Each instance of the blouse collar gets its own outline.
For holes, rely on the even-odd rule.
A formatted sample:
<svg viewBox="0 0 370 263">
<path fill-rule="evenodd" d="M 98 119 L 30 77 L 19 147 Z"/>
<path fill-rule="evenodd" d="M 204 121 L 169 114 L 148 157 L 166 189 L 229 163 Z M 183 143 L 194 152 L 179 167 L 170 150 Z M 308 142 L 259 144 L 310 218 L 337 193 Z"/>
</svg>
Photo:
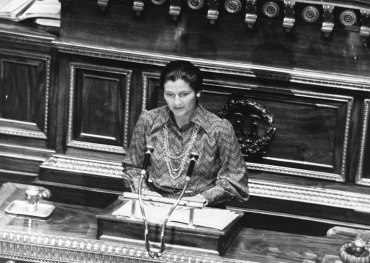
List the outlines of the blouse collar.
<svg viewBox="0 0 370 263">
<path fill-rule="evenodd" d="M 194 112 L 190 120 L 191 124 L 192 123 L 198 124 L 201 127 L 208 133 L 210 132 L 209 129 L 210 129 L 209 125 L 207 125 L 208 121 L 207 120 L 208 113 L 198 101 L 197 103 Z M 156 131 L 157 129 L 162 127 L 164 124 L 169 123 L 173 123 L 175 119 L 171 120 L 171 115 L 172 113 L 168 106 L 164 106 L 164 114 L 158 114 L 158 117 L 152 127 L 152 132 Z"/>
</svg>

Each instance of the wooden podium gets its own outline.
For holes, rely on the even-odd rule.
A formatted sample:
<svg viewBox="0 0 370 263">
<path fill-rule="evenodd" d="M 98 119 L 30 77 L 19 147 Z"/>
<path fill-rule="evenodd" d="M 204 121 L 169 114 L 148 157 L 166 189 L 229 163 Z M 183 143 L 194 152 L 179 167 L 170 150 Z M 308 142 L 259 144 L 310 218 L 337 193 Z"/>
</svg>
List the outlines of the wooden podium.
<svg viewBox="0 0 370 263">
<path fill-rule="evenodd" d="M 175 222 L 168 222 L 165 231 L 165 237 L 166 249 L 170 249 L 175 248 L 197 250 L 204 253 L 223 255 L 241 229 L 241 224 L 242 212 L 234 212 L 238 215 L 222 230 L 194 225 L 174 223 Z M 120 198 L 111 205 L 100 214 L 97 215 L 97 221 L 98 227 L 97 238 L 102 240 L 131 242 L 145 246 L 144 235 L 145 231 L 145 227 L 143 219 L 139 219 L 132 216 L 131 217 L 114 215 L 115 212 L 130 201 Z M 155 222 L 148 221 L 149 237 L 150 241 L 159 247 L 162 224 Z M 209 220 L 220 220 L 217 218 L 213 218 Z"/>
</svg>

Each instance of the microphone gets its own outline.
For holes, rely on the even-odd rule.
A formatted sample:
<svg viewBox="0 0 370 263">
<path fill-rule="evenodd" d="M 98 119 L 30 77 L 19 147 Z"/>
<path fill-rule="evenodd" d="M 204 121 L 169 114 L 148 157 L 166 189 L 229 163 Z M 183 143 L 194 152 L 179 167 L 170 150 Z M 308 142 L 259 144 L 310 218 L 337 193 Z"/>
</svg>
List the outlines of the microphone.
<svg viewBox="0 0 370 263">
<path fill-rule="evenodd" d="M 198 160 L 199 156 L 197 153 L 194 152 L 190 154 L 190 162 L 186 176 L 186 179 L 185 179 L 187 182 L 190 181 L 192 174 L 195 164 L 196 160 Z"/>
<path fill-rule="evenodd" d="M 146 150 L 144 158 L 143 167 L 142 165 L 142 170 L 146 170 L 149 163 L 149 160 L 153 151 L 154 151 L 154 148 L 153 147 L 148 145 L 147 147 L 146 145 Z"/>
</svg>

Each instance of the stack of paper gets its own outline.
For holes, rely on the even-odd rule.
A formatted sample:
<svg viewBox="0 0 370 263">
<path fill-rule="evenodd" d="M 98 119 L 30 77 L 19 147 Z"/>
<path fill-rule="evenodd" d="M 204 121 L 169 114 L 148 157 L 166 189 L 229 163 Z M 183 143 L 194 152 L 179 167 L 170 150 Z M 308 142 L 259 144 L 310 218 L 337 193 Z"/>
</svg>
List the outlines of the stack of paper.
<svg viewBox="0 0 370 263">
<path fill-rule="evenodd" d="M 35 0 L 0 0 L 0 18 L 11 20 L 18 21 L 18 15 L 20 14 L 32 4 Z"/>
<path fill-rule="evenodd" d="M 205 208 L 201 209 L 195 209 L 194 212 L 193 225 L 217 229 L 222 230 L 238 217 L 238 214 L 229 210 L 212 208 Z M 159 205 L 155 203 L 144 202 L 144 211 L 148 222 L 158 223 L 162 223 L 167 216 L 172 206 L 164 205 Z M 136 202 L 135 206 L 134 217 L 137 219 L 143 219 L 140 207 L 138 201 L 132 201 L 130 200 L 114 212 L 113 215 L 120 216 L 129 217 L 131 216 L 132 202 Z M 179 207 L 174 210 L 169 219 L 169 222 L 177 222 L 185 224 L 189 224 L 190 208 L 183 207 Z"/>
<path fill-rule="evenodd" d="M 56 27 L 60 27 L 61 7 L 61 3 L 57 0 L 0 0 L 0 19 L 5 19 L 15 21 L 19 21 L 31 18 L 33 18 L 35 23 L 43 25 Z"/>
</svg>

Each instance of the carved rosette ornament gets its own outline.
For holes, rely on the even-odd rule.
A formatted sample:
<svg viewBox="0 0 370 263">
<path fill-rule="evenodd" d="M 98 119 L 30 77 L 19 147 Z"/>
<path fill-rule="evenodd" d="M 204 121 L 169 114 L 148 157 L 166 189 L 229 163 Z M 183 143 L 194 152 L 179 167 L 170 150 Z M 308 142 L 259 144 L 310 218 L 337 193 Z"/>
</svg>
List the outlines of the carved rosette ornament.
<svg viewBox="0 0 370 263">
<path fill-rule="evenodd" d="M 187 0 L 187 4 L 191 9 L 196 10 L 197 10 L 203 7 L 204 4 L 204 0 Z"/>
<path fill-rule="evenodd" d="M 245 23 L 247 23 L 248 27 L 248 28 L 252 28 L 255 22 L 256 22 L 257 16 L 257 8 L 255 4 L 256 2 L 256 0 L 246 0 L 246 8 Z"/>
<path fill-rule="evenodd" d="M 152 3 L 156 5 L 161 5 L 165 3 L 165 0 L 151 0 Z"/>
<path fill-rule="evenodd" d="M 368 38 L 370 34 L 370 18 L 369 20 L 370 11 L 364 10 L 360 10 L 361 18 L 360 36 Z"/>
<path fill-rule="evenodd" d="M 268 17 L 272 18 L 276 17 L 279 13 L 280 12 L 280 8 L 278 4 L 275 2 L 268 2 L 264 4 L 262 9 L 264 14 Z"/>
<path fill-rule="evenodd" d="M 220 118 L 230 119 L 234 116 L 238 116 L 239 120 L 236 121 L 236 125 L 240 125 L 236 130 L 234 126 L 236 132 L 242 153 L 248 156 L 257 156 L 265 153 L 265 150 L 269 145 L 275 133 L 276 129 L 274 122 L 274 116 L 263 106 L 257 102 L 245 99 L 240 100 L 232 100 L 227 104 L 223 108 L 219 113 Z M 258 123 L 256 126 L 256 120 L 262 119 L 266 123 L 264 128 L 265 132 L 264 136 L 260 138 L 256 137 L 255 139 L 245 138 L 246 133 L 243 129 L 242 125 L 243 121 L 240 120 L 240 117 L 246 116 L 250 114 L 253 123 L 250 127 L 258 129 Z M 250 135 L 251 133 L 253 137 L 258 132 L 251 130 Z"/>
<path fill-rule="evenodd" d="M 312 6 L 308 6 L 304 8 L 302 12 L 302 18 L 307 22 L 312 23 L 316 21 L 319 17 L 319 11 L 316 7 Z"/>
<path fill-rule="evenodd" d="M 240 0 L 226 0 L 224 6 L 227 12 L 232 13 L 236 13 L 240 12 L 242 8 L 242 4 Z"/>
<path fill-rule="evenodd" d="M 341 13 L 339 18 L 341 23 L 345 26 L 353 26 L 357 21 L 357 16 L 355 12 L 351 10 L 346 10 Z"/>
</svg>

